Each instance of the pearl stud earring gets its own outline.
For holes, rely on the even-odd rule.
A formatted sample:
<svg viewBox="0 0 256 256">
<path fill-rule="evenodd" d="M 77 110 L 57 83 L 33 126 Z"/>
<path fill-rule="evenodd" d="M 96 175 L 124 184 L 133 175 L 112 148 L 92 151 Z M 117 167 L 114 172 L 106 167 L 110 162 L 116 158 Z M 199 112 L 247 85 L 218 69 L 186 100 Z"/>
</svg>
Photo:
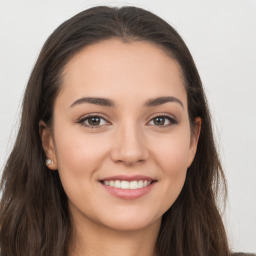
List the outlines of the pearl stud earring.
<svg viewBox="0 0 256 256">
<path fill-rule="evenodd" d="M 49 159 L 46 160 L 46 165 L 49 165 L 53 163 L 53 160 Z"/>
</svg>

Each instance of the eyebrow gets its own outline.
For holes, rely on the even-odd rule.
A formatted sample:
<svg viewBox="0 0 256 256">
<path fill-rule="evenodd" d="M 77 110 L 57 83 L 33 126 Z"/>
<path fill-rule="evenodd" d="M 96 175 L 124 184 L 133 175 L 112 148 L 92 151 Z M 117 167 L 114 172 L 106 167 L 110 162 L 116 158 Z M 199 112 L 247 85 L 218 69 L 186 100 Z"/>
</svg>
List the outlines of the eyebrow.
<svg viewBox="0 0 256 256">
<path fill-rule="evenodd" d="M 84 103 L 88 103 L 98 105 L 111 107 L 115 106 L 115 105 L 114 101 L 110 100 L 110 99 L 95 97 L 84 97 L 82 98 L 81 98 L 72 103 L 70 107 L 75 107 L 73 106 L 78 105 Z"/>
<path fill-rule="evenodd" d="M 70 108 L 80 104 L 86 103 L 98 105 L 102 106 L 113 107 L 116 105 L 114 101 L 111 100 L 106 98 L 94 97 L 84 97 L 75 101 L 71 104 Z M 168 96 L 164 97 L 159 97 L 154 99 L 150 99 L 146 101 L 145 106 L 148 107 L 158 106 L 164 104 L 168 102 L 175 102 L 179 104 L 183 109 L 184 107 L 184 106 L 182 102 L 178 98 L 171 96 Z"/>
<path fill-rule="evenodd" d="M 160 97 L 153 99 L 149 99 L 145 104 L 145 106 L 149 107 L 156 106 L 164 104 L 168 102 L 175 102 L 179 104 L 183 109 L 184 107 L 184 106 L 182 102 L 178 98 L 171 96 L 168 96 L 164 97 Z"/>
</svg>

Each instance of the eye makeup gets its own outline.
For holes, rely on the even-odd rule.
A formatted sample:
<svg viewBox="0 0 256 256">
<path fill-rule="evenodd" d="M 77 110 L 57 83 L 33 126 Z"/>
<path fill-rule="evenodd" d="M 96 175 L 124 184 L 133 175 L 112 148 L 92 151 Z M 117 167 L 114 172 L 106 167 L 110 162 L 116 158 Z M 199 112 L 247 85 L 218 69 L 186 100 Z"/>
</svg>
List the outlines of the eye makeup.
<svg viewBox="0 0 256 256">
<path fill-rule="evenodd" d="M 93 129 L 96 128 L 101 128 L 108 125 L 111 125 L 111 123 L 105 116 L 98 113 L 91 113 L 80 118 L 76 123 L 77 123 L 85 127 Z M 156 114 L 152 117 L 150 119 L 146 124 L 146 125 L 151 126 L 155 126 L 159 128 L 165 128 L 174 125 L 175 125 L 179 122 L 171 115 L 166 113 L 159 113 L 157 114 Z"/>
</svg>

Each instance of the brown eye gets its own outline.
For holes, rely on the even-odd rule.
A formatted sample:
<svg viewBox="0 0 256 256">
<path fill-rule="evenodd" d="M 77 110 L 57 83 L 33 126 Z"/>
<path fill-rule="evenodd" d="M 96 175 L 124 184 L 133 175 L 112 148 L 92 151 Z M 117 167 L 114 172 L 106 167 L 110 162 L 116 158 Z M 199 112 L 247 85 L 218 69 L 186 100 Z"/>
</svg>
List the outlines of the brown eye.
<svg viewBox="0 0 256 256">
<path fill-rule="evenodd" d="M 81 119 L 78 123 L 80 123 L 82 125 L 86 126 L 90 128 L 97 128 L 105 125 L 109 123 L 102 117 L 98 116 L 88 116 L 86 117 Z"/>
<path fill-rule="evenodd" d="M 96 117 L 89 117 L 88 120 L 88 124 L 93 126 L 98 125 L 100 125 L 101 119 L 102 118 Z"/>
<path fill-rule="evenodd" d="M 154 126 L 155 125 L 165 125 L 166 119 L 165 117 L 157 117 L 153 119 Z"/>
<path fill-rule="evenodd" d="M 154 118 L 150 120 L 148 124 L 150 125 L 157 126 L 162 127 L 160 126 L 164 127 L 169 126 L 173 124 L 175 124 L 178 122 L 175 119 L 169 116 L 158 116 L 154 117 Z"/>
</svg>

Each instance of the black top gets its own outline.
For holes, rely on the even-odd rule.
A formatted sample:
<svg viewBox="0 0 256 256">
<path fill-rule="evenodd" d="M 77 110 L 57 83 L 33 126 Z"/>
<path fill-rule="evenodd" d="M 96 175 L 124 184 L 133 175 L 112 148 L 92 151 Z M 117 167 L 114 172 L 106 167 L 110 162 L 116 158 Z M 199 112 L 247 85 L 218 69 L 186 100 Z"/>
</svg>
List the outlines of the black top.
<svg viewBox="0 0 256 256">
<path fill-rule="evenodd" d="M 256 254 L 246 253 L 236 253 L 232 254 L 232 256 L 256 256 Z"/>
</svg>

